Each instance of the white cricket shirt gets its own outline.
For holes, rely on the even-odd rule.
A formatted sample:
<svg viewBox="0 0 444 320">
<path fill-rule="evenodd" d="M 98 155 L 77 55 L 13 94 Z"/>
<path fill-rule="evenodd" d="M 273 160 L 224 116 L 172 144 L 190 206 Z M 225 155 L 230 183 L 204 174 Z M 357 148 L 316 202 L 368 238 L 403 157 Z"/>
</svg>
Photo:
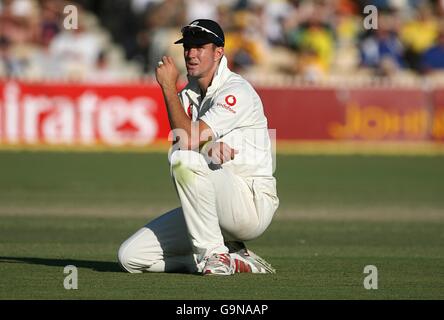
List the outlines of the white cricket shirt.
<svg viewBox="0 0 444 320">
<path fill-rule="evenodd" d="M 249 83 L 239 75 L 229 70 L 227 66 L 227 59 L 223 57 L 210 86 L 207 90 L 206 96 L 202 99 L 197 81 L 190 81 L 186 87 L 178 94 L 180 98 L 185 111 L 193 121 L 203 120 L 212 130 L 217 140 L 224 142 L 239 152 L 232 161 L 222 164 L 222 168 L 228 168 L 237 175 L 246 178 L 263 178 L 275 186 L 273 175 L 273 160 L 272 147 L 261 100 L 257 93 Z"/>
</svg>

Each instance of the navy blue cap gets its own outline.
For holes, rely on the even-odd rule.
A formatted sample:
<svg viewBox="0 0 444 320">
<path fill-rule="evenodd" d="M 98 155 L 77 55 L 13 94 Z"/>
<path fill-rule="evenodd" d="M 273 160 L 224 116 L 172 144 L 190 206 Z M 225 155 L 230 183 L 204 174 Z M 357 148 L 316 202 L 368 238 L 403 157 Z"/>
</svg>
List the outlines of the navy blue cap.
<svg viewBox="0 0 444 320">
<path fill-rule="evenodd" d="M 201 45 L 209 43 L 213 43 L 219 47 L 223 47 L 225 43 L 225 39 L 223 30 L 218 23 L 212 20 L 206 19 L 197 19 L 192 22 L 188 25 L 182 28 L 182 38 L 173 43 L 177 44 L 181 43 L 191 45 Z"/>
</svg>

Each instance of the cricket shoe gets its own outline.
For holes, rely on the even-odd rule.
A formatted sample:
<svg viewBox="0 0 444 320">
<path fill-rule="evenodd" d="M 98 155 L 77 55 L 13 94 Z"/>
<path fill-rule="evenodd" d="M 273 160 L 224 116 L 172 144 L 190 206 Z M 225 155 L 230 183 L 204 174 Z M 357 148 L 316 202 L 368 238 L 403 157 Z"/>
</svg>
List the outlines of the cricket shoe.
<svg viewBox="0 0 444 320">
<path fill-rule="evenodd" d="M 246 248 L 242 242 L 227 242 L 226 245 L 229 249 L 231 258 L 234 262 L 235 268 L 235 273 L 256 273 L 263 274 L 270 273 L 274 274 L 276 271 L 267 261 L 256 254 L 252 251 Z"/>
<path fill-rule="evenodd" d="M 203 275 L 232 275 L 235 271 L 235 267 L 233 259 L 231 259 L 230 254 L 214 254 L 206 258 L 206 262 L 202 272 Z"/>
</svg>

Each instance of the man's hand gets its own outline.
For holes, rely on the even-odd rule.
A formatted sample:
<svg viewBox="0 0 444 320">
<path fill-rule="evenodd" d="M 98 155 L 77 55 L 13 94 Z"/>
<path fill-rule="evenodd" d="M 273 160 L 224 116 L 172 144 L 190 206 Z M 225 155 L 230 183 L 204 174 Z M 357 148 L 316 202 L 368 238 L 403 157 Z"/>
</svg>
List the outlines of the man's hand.
<svg viewBox="0 0 444 320">
<path fill-rule="evenodd" d="M 199 148 L 210 139 L 207 134 L 202 137 L 201 133 L 206 132 L 212 133 L 211 129 L 202 121 L 192 121 L 186 113 L 177 93 L 176 83 L 177 83 L 179 76 L 179 72 L 174 63 L 173 58 L 164 56 L 156 69 L 156 78 L 162 90 L 163 95 L 168 114 L 169 123 L 172 130 L 183 130 L 185 135 L 180 135 L 179 148 L 186 150 L 193 150 Z M 198 133 L 193 133 L 192 130 L 197 123 L 198 127 Z"/>
<path fill-rule="evenodd" d="M 179 77 L 179 72 L 172 58 L 171 57 L 163 56 L 161 62 L 160 60 L 158 66 L 156 69 L 156 78 L 160 86 L 164 89 L 172 89 L 176 90 L 176 84 Z"/>
<path fill-rule="evenodd" d="M 232 148 L 227 144 L 223 142 L 214 142 L 209 145 L 209 146 L 204 149 L 207 150 L 207 155 L 210 160 L 211 158 L 211 162 L 215 164 L 222 164 L 234 159 L 235 155 L 239 153 L 239 151 Z"/>
</svg>

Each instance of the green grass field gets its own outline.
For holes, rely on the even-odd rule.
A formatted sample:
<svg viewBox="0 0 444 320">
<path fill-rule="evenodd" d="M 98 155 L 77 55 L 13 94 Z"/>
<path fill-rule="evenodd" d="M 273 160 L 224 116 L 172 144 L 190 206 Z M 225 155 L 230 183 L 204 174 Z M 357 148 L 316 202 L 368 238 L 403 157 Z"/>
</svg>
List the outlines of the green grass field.
<svg viewBox="0 0 444 320">
<path fill-rule="evenodd" d="M 166 154 L 152 153 L 89 153 L 25 152 L 2 151 L 0 157 L 0 299 L 383 299 L 444 299 L 444 157 L 440 156 L 278 156 L 276 174 L 281 205 L 271 226 L 261 238 L 250 242 L 248 246 L 272 263 L 278 271 L 273 275 L 243 274 L 220 278 L 181 274 L 127 274 L 120 271 L 116 261 L 117 250 L 121 242 L 151 219 L 179 204 L 169 176 Z M 64 266 L 71 264 L 78 267 L 78 290 L 64 290 Z M 375 265 L 378 270 L 378 290 L 366 290 L 363 285 L 365 265 Z"/>
</svg>

